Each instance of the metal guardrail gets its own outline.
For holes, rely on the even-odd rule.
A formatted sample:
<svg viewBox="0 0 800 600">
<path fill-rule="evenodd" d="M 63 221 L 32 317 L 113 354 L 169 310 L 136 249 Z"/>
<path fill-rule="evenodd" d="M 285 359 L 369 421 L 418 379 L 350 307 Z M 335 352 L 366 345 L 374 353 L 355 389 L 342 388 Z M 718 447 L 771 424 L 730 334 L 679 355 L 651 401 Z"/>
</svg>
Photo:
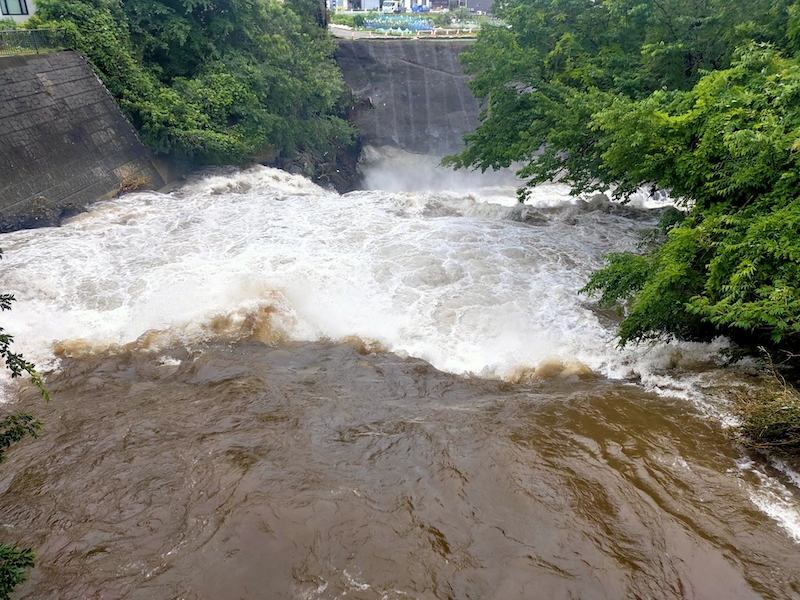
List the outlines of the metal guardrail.
<svg viewBox="0 0 800 600">
<path fill-rule="evenodd" d="M 68 48 L 65 29 L 36 29 L 0 30 L 0 56 L 7 55 L 35 53 L 64 49 Z"/>
</svg>

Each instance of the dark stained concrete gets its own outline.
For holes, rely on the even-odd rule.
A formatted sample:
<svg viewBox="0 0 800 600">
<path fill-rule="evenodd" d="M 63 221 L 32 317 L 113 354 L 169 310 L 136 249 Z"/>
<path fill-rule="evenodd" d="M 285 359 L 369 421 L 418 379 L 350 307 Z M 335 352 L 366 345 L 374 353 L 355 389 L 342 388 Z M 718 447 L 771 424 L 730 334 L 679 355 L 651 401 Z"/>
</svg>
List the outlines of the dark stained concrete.
<svg viewBox="0 0 800 600">
<path fill-rule="evenodd" d="M 161 188 L 165 182 L 151 161 L 145 148 L 109 93 L 81 56 L 75 52 L 59 52 L 48 54 L 0 57 L 0 232 L 29 227 L 55 225 L 62 217 L 82 211 L 87 204 L 118 192 L 121 182 L 139 180 L 144 187 Z"/>
<path fill-rule="evenodd" d="M 458 55 L 469 47 L 471 41 L 395 40 L 373 39 L 369 40 L 339 40 L 335 57 L 348 85 L 362 101 L 362 108 L 370 104 L 373 108 L 358 111 L 357 118 L 364 145 L 396 147 L 406 151 L 440 157 L 460 151 L 463 147 L 462 136 L 474 130 L 478 126 L 479 104 L 467 86 L 468 77 L 461 72 Z"/>
</svg>

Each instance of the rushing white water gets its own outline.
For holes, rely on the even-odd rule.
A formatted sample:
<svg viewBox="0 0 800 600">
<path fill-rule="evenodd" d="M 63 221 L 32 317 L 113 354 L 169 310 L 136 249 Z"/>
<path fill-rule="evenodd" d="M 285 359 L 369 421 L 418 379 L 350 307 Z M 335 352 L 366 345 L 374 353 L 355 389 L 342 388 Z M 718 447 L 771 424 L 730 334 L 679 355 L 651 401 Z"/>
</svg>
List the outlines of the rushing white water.
<svg viewBox="0 0 800 600">
<path fill-rule="evenodd" d="M 266 167 L 226 171 L 195 178 L 173 193 L 136 193 L 98 204 L 61 227 L 5 234 L 0 241 L 4 254 L 0 272 L 0 289 L 15 294 L 17 301 L 2 325 L 19 339 L 18 348 L 45 370 L 57 369 L 60 355 L 135 343 L 146 348 L 218 338 L 307 341 L 356 337 L 383 349 L 424 359 L 443 371 L 518 381 L 556 376 L 631 379 L 658 393 L 686 398 L 716 419 L 725 418 L 724 403 L 711 394 L 721 375 L 713 366 L 724 340 L 711 344 L 664 344 L 620 350 L 614 336 L 614 323 L 578 292 L 605 253 L 635 248 L 641 230 L 655 221 L 646 198 L 623 210 L 570 197 L 561 185 L 539 187 L 524 210 L 528 222 L 521 222 L 513 185 L 494 178 L 487 187 L 461 186 L 404 162 L 399 172 L 417 174 L 429 191 L 392 191 L 409 185 L 387 171 L 385 161 L 366 178 L 373 189 L 339 196 L 296 176 Z M 779 476 L 745 460 L 730 474 L 747 487 L 753 504 L 780 524 L 794 540 L 800 541 L 800 512 L 789 468 L 775 464 Z"/>
<path fill-rule="evenodd" d="M 188 341 L 210 335 L 209 326 L 224 317 L 235 322 L 269 306 L 271 326 L 290 339 L 305 340 L 357 336 L 391 350 L 422 358 L 443 370 L 513 379 L 544 364 L 560 363 L 576 372 L 590 370 L 609 377 L 646 376 L 676 362 L 712 359 L 714 347 L 666 346 L 626 353 L 616 349 L 612 330 L 577 292 L 607 252 L 633 248 L 640 230 L 653 220 L 644 210 L 634 219 L 570 198 L 562 187 L 550 185 L 538 191 L 529 210 L 539 210 L 535 226 L 506 219 L 515 202 L 513 187 L 494 187 L 476 191 L 403 192 L 361 191 L 342 196 L 325 191 L 300 177 L 262 166 L 198 179 L 172 194 L 139 193 L 99 204 L 60 228 L 12 233 L 2 239 L 5 255 L 0 288 L 15 293 L 18 301 L 6 322 L 25 352 L 38 363 L 51 369 L 56 346 L 74 348 L 79 339 L 94 348 L 131 343 L 153 330 Z"/>
</svg>

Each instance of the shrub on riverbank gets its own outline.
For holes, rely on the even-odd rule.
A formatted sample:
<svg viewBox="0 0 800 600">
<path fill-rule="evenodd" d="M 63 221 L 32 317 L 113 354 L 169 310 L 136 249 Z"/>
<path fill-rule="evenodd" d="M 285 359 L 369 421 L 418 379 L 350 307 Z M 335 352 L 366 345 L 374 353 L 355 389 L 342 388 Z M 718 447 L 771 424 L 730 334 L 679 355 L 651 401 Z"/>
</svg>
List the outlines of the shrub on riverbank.
<svg viewBox="0 0 800 600">
<path fill-rule="evenodd" d="M 796 453 L 800 450 L 800 396 L 794 388 L 784 387 L 774 391 L 764 390 L 748 393 L 740 393 L 735 399 L 734 412 L 741 420 L 740 431 L 746 437 L 748 445 L 758 448 Z"/>
<path fill-rule="evenodd" d="M 800 175 L 797 148 L 800 142 L 800 65 L 767 46 L 747 46 L 730 68 L 704 75 L 690 92 L 656 92 L 645 100 L 633 102 L 616 99 L 592 117 L 593 128 L 601 133 L 603 150 L 600 156 L 605 172 L 618 182 L 618 194 L 630 193 L 645 182 L 671 191 L 690 208 L 687 218 L 667 233 L 665 243 L 644 256 L 646 275 L 615 292 L 629 304 L 628 314 L 620 329 L 622 343 L 668 336 L 709 338 L 723 333 L 743 344 L 793 348 L 800 342 Z M 605 288 L 610 265 L 593 276 L 587 291 Z"/>
</svg>

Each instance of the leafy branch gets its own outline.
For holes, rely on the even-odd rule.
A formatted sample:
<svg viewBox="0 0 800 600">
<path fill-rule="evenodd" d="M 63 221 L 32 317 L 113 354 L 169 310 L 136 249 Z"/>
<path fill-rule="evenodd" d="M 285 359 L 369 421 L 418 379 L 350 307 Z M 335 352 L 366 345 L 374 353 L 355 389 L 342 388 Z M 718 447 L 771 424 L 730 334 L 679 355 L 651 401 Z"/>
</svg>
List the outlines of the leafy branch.
<svg viewBox="0 0 800 600">
<path fill-rule="evenodd" d="M 34 567 L 35 554 L 33 550 L 0 543 L 0 600 L 8 600 L 13 590 L 27 579 L 27 570 Z M 37 439 L 42 423 L 29 414 L 15 413 L 6 416 L 0 420 L 0 462 L 4 461 L 6 451 L 11 445 L 20 441 L 27 435 Z M 51 399 L 45 388 L 41 374 L 36 371 L 34 364 L 24 359 L 22 355 L 11 350 L 14 338 L 0 327 L 0 356 L 14 379 L 27 373 L 46 401 Z M 15 299 L 12 294 L 0 294 L 0 312 L 11 310 L 11 304 Z M 2 258 L 2 250 L 0 250 L 0 258 Z"/>
</svg>

